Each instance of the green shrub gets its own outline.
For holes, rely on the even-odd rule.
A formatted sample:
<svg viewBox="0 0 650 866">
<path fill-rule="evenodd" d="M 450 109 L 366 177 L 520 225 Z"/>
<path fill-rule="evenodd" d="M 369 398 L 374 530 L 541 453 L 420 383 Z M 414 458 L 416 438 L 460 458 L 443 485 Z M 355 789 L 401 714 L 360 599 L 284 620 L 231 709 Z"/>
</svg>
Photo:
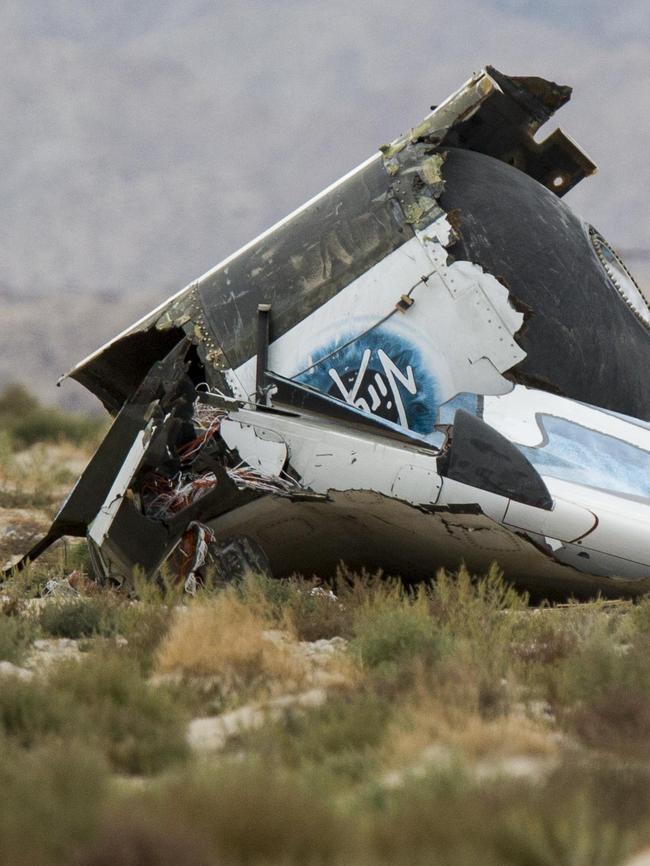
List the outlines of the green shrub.
<svg viewBox="0 0 650 866">
<path fill-rule="evenodd" d="M 166 814 L 163 819 L 157 810 L 151 808 L 135 798 L 130 798 L 123 802 L 112 805 L 105 814 L 96 837 L 79 851 L 74 861 L 74 866 L 218 866 L 210 845 L 200 838 L 195 828 L 171 814 Z"/>
<path fill-rule="evenodd" d="M 125 584 L 133 598 L 144 604 L 157 605 L 172 607 L 183 602 L 187 597 L 185 593 L 183 581 L 179 581 L 178 574 L 169 567 L 167 563 L 163 563 L 155 580 L 147 577 L 139 567 L 135 567 L 130 579 Z M 200 589 L 197 594 L 202 595 L 209 594 L 205 589 Z"/>
<path fill-rule="evenodd" d="M 0 762 L 0 863 L 4 866 L 56 866 L 72 862 L 79 847 L 88 844 L 95 834 L 101 808 L 106 795 L 107 771 L 102 758 L 76 742 L 67 740 L 64 749 L 59 742 L 46 743 L 28 751 L 11 749 L 9 743 L 0 743 L 3 758 Z"/>
<path fill-rule="evenodd" d="M 102 426 L 102 422 L 94 418 L 63 412 L 59 410 L 42 407 L 34 410 L 24 417 L 15 420 L 10 428 L 13 439 L 19 446 L 28 447 L 38 442 L 56 442 L 64 440 L 80 445 L 94 439 L 98 434 Z"/>
<path fill-rule="evenodd" d="M 73 729 L 76 708 L 68 704 L 65 697 L 38 679 L 26 681 L 14 676 L 4 676 L 0 689 L 0 733 L 20 746 L 31 747 L 50 735 L 58 735 Z"/>
<path fill-rule="evenodd" d="M 505 712 L 509 698 L 503 684 L 509 677 L 513 659 L 512 647 L 518 624 L 527 608 L 527 598 L 517 593 L 505 580 L 497 567 L 492 565 L 487 575 L 476 579 L 463 567 L 455 574 L 439 571 L 430 593 L 430 609 L 439 626 L 453 637 L 456 654 L 472 672 L 478 687 L 480 712 L 486 717 Z"/>
<path fill-rule="evenodd" d="M 395 667 L 419 657 L 424 660 L 435 661 L 443 655 L 449 644 L 447 637 L 429 614 L 427 598 L 423 589 L 412 596 L 397 583 L 387 583 L 384 587 L 376 590 L 355 612 L 354 627 L 354 638 L 350 646 L 351 651 L 358 655 L 363 664 L 370 668 Z"/>
<path fill-rule="evenodd" d="M 121 606 L 119 618 L 119 632 L 128 640 L 128 653 L 131 658 L 136 660 L 145 674 L 151 671 L 155 654 L 157 649 L 169 630 L 174 616 L 174 608 L 160 603 L 156 604 L 152 603 L 138 602 Z"/>
<path fill-rule="evenodd" d="M 512 648 L 513 658 L 524 665 L 554 665 L 570 657 L 576 650 L 578 646 L 577 636 L 560 621 L 553 621 L 550 615 L 539 615 L 521 620 L 515 632 Z"/>
<path fill-rule="evenodd" d="M 11 383 L 6 386 L 0 394 L 0 421 L 4 423 L 8 419 L 24 417 L 39 408 L 39 401 L 25 386 L 17 383 Z"/>
<path fill-rule="evenodd" d="M 554 699 L 561 706 L 569 707 L 577 702 L 592 700 L 600 695 L 613 689 L 619 689 L 650 695 L 650 658 L 648 640 L 641 637 L 634 643 L 626 646 L 621 645 L 604 630 L 600 629 L 586 639 L 558 668 L 556 677 Z"/>
<path fill-rule="evenodd" d="M 85 541 L 77 541 L 79 542 L 66 543 L 64 549 L 64 568 L 67 573 L 73 570 L 77 570 L 82 572 L 87 575 L 92 575 L 92 568 L 88 543 Z"/>
<path fill-rule="evenodd" d="M 591 699 L 582 702 L 567 714 L 567 720 L 571 729 L 585 745 L 595 749 L 616 752 L 633 759 L 648 759 L 650 755 L 650 742 L 647 735 L 650 730 L 650 694 L 614 685 L 605 691 L 596 693 Z"/>
<path fill-rule="evenodd" d="M 78 445 L 88 442 L 96 438 L 103 425 L 103 421 L 97 418 L 41 406 L 38 400 L 21 385 L 8 385 L 0 395 L 0 427 L 5 429 L 16 447 L 27 447 L 39 442 L 54 442 L 66 440 Z"/>
<path fill-rule="evenodd" d="M 297 588 L 297 579 L 274 579 L 262 574 L 255 574 L 249 573 L 241 582 L 239 589 L 241 596 L 244 601 L 256 604 L 262 599 L 267 609 L 273 612 L 279 621 L 287 605 L 291 604 Z"/>
<path fill-rule="evenodd" d="M 300 640 L 311 641 L 339 636 L 347 638 L 352 637 L 352 628 L 354 605 L 343 602 L 332 595 L 329 586 L 322 586 L 315 580 L 309 581 L 296 577 L 289 579 L 276 579 L 261 575 L 248 574 L 238 589 L 244 601 L 264 611 L 267 617 L 275 621 L 279 627 L 292 626 Z"/>
<path fill-rule="evenodd" d="M 13 444 L 9 431 L 2 426 L 0 426 L 0 471 L 5 473 L 12 460 L 14 451 Z M 0 419 L 0 424 L 2 423 Z"/>
<path fill-rule="evenodd" d="M 330 698 L 322 707 L 306 710 L 291 710 L 275 723 L 268 722 L 262 729 L 243 736 L 233 746 L 263 756 L 266 761 L 302 771 L 312 782 L 318 776 L 318 787 L 322 788 L 327 776 L 339 781 L 360 781 L 377 768 L 377 751 L 383 741 L 392 709 L 388 702 L 372 692 L 363 691 L 359 693 L 346 693 Z"/>
<path fill-rule="evenodd" d="M 333 806 L 324 800 L 318 790 L 308 788 L 294 777 L 263 764 L 248 760 L 222 764 L 214 768 L 196 769 L 167 785 L 155 802 L 149 801 L 156 810 L 162 827 L 179 822 L 192 828 L 194 839 L 204 840 L 216 854 L 215 862 L 240 866 L 306 866 L 313 864 L 355 863 L 352 847 L 353 830 L 351 822 L 339 816 Z"/>
<path fill-rule="evenodd" d="M 353 631 L 353 609 L 330 595 L 328 588 L 315 587 L 311 584 L 301 582 L 294 592 L 287 608 L 290 619 L 300 640 L 311 641 L 336 637 L 351 638 Z"/>
<path fill-rule="evenodd" d="M 18 665 L 22 663 L 29 647 L 38 633 L 34 623 L 30 620 L 20 616 L 9 616 L 5 614 L 0 614 L 0 661 L 8 661 Z"/>
<path fill-rule="evenodd" d="M 463 566 L 456 574 L 439 570 L 431 591 L 431 611 L 436 620 L 456 637 L 475 641 L 480 652 L 487 641 L 493 645 L 496 640 L 509 640 L 515 628 L 516 619 L 504 615 L 525 611 L 527 607 L 527 597 L 520 594 L 505 581 L 501 572 L 496 566 L 492 566 L 486 576 L 474 579 Z"/>
<path fill-rule="evenodd" d="M 473 863 L 489 866 L 496 866 L 485 843 L 483 827 L 485 807 L 462 767 L 451 762 L 405 777 L 403 784 L 393 789 L 382 787 L 368 790 L 375 808 L 370 813 L 370 842 L 372 855 L 369 862 L 394 866 L 458 866 Z M 484 849 L 480 858 L 476 858 L 479 837 Z M 468 824 L 473 828 L 470 836 Z"/>
<path fill-rule="evenodd" d="M 54 599 L 46 603 L 40 612 L 39 623 L 43 632 L 53 637 L 75 639 L 94 636 L 112 637 L 119 629 L 119 605 L 109 595 L 94 597 L 81 597 Z"/>
<path fill-rule="evenodd" d="M 647 822 L 648 794 L 642 790 L 649 780 L 638 773 L 634 779 L 626 779 L 627 771 L 601 772 L 598 767 L 574 767 L 567 765 L 540 785 L 514 786 L 507 802 L 499 809 L 499 821 L 493 821 L 488 837 L 488 845 L 496 855 L 497 862 L 510 862 L 513 866 L 535 864 L 542 866 L 608 866 L 622 863 L 630 852 L 635 837 L 641 828 L 630 821 L 625 800 L 631 795 L 640 801 L 632 810 L 639 818 L 644 813 Z"/>
<path fill-rule="evenodd" d="M 373 832 L 374 851 L 370 862 L 398 866 L 462 866 L 477 863 L 493 866 L 612 866 L 622 862 L 648 815 L 648 794 L 643 791 L 643 777 L 638 774 L 632 785 L 621 778 L 626 772 L 602 774 L 597 771 L 570 766 L 544 781 L 499 778 L 481 783 L 473 782 L 461 769 L 450 765 L 413 777 L 399 789 L 384 794 L 374 818 Z M 643 805 L 633 807 L 634 820 L 626 815 L 627 799 L 635 794 Z M 615 798 L 619 792 L 626 799 L 621 803 Z"/>
<path fill-rule="evenodd" d="M 116 770 L 136 774 L 154 773 L 186 757 L 188 752 L 184 734 L 185 719 L 164 689 L 151 687 L 144 679 L 137 663 L 114 651 L 92 654 L 83 661 L 64 663 L 50 676 L 50 687 L 64 698 L 73 710 L 78 728 L 90 742 L 96 743 Z"/>
<path fill-rule="evenodd" d="M 12 570 L 6 575 L 2 584 L 2 612 L 9 616 L 23 616 L 26 612 L 26 602 L 39 596 L 44 585 L 50 577 L 54 576 L 50 565 L 45 558 L 40 558 L 35 562 L 30 562 L 21 570 Z"/>
<path fill-rule="evenodd" d="M 147 774 L 154 773 L 186 757 L 188 753 L 184 735 L 185 718 L 163 688 L 156 689 L 146 683 L 134 662 L 113 651 L 113 653 L 93 653 L 82 659 L 63 662 L 48 674 L 48 680 L 39 677 L 26 681 L 10 676 L 4 677 L 0 691 L 0 732 L 20 746 L 31 747 L 46 736 L 68 737 L 74 733 L 103 753 L 116 770 L 128 773 Z"/>
</svg>

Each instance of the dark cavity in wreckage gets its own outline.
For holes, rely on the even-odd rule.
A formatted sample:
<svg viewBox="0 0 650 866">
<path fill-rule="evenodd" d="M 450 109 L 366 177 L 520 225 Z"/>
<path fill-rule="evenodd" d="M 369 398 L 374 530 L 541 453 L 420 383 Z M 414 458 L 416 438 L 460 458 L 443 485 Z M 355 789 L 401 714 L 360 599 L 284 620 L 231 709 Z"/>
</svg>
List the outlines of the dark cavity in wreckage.
<svg viewBox="0 0 650 866">
<path fill-rule="evenodd" d="M 650 399 L 645 371 L 650 368 L 650 310 L 627 268 L 605 239 L 564 205 L 562 196 L 596 167 L 560 129 L 538 143 L 534 134 L 570 97 L 570 88 L 533 77 L 509 77 L 487 66 L 412 129 L 119 335 L 67 374 L 96 394 L 115 418 L 112 427 L 43 539 L 18 563 L 23 566 L 63 535 L 87 537 L 94 570 L 101 580 L 123 580 L 136 569 L 153 578 L 166 562 L 190 590 L 209 567 L 226 577 L 251 566 L 281 577 L 295 572 L 331 576 L 340 561 L 413 580 L 430 578 L 440 566 L 483 572 L 495 559 L 511 581 L 538 597 L 635 595 L 650 590 Z"/>
</svg>

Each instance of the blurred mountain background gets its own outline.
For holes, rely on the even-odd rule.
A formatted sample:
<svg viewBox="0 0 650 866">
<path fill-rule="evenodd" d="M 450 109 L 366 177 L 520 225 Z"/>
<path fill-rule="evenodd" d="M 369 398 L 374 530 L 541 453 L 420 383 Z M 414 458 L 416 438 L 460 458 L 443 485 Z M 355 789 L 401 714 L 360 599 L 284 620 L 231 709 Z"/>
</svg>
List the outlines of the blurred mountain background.
<svg viewBox="0 0 650 866">
<path fill-rule="evenodd" d="M 1 208 L 0 213 L 0 383 L 25 380 L 44 401 L 72 408 L 99 406 L 77 383 L 54 387 L 59 375 L 114 334 L 402 132 L 488 62 L 510 74 L 543 76 L 574 86 L 574 99 L 555 119 L 596 160 L 601 172 L 567 195 L 569 203 L 621 250 L 641 283 L 650 284 L 647 142 L 650 138 L 649 17 L 645 0 L 632 0 L 614 7 L 600 0 L 545 0 L 415 0 L 398 4 L 384 0 L 277 0 L 105 0 L 100 4 L 72 0 L 3 0 L 0 9 Z"/>
</svg>

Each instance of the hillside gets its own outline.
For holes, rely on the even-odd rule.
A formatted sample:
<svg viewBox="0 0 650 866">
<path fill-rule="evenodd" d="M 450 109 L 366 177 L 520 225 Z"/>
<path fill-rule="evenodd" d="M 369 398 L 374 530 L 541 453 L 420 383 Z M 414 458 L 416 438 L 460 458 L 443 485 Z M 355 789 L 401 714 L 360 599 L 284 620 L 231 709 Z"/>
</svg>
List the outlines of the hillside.
<svg viewBox="0 0 650 866">
<path fill-rule="evenodd" d="M 419 0 L 405 10 L 388 0 L 360 2 L 302 0 L 271 4 L 259 0 L 106 2 L 6 0 L 0 5 L 0 107 L 3 118 L 0 232 L 0 284 L 24 295 L 81 297 L 119 287 L 181 286 L 366 158 L 382 144 L 412 126 L 487 62 L 509 74 L 542 76 L 574 86 L 574 98 L 548 126 L 561 125 L 597 162 L 600 173 L 569 194 L 570 203 L 615 243 L 628 247 L 646 246 L 648 167 L 645 153 L 650 127 L 647 55 L 648 17 L 644 0 L 630 0 L 614 9 L 603 0 L 533 3 L 528 0 L 458 0 L 433 4 Z"/>
<path fill-rule="evenodd" d="M 65 382 L 60 389 L 56 387 L 57 379 L 76 363 L 155 306 L 169 294 L 170 290 L 160 294 L 149 292 L 104 293 L 83 295 L 72 295 L 62 292 L 55 296 L 23 297 L 8 292 L 0 293 L 0 347 L 0 388 L 11 382 L 25 383 L 46 405 L 56 404 L 71 410 L 103 411 L 100 402 L 73 381 Z"/>
</svg>

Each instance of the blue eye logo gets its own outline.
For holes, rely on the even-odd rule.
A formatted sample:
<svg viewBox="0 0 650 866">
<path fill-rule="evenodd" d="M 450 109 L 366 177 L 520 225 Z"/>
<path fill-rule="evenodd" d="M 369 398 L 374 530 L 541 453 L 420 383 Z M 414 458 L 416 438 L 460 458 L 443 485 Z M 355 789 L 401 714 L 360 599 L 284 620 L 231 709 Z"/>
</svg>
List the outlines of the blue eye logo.
<svg viewBox="0 0 650 866">
<path fill-rule="evenodd" d="M 439 398 L 435 378 L 425 365 L 417 348 L 384 326 L 376 328 L 355 339 L 338 339 L 322 346 L 312 354 L 312 361 L 309 367 L 295 377 L 299 381 L 355 406 L 361 410 L 380 417 L 422 434 L 430 434 L 436 421 Z"/>
<path fill-rule="evenodd" d="M 403 426 L 409 426 L 403 399 L 418 394 L 413 368 L 409 363 L 403 372 L 382 349 L 377 349 L 374 360 L 372 349 L 364 349 L 358 370 L 344 373 L 342 378 L 336 369 L 332 367 L 327 371 L 334 384 L 329 389 L 330 394 L 346 401 L 367 412 L 378 415 Z M 375 366 L 370 366 L 373 360 Z"/>
</svg>

